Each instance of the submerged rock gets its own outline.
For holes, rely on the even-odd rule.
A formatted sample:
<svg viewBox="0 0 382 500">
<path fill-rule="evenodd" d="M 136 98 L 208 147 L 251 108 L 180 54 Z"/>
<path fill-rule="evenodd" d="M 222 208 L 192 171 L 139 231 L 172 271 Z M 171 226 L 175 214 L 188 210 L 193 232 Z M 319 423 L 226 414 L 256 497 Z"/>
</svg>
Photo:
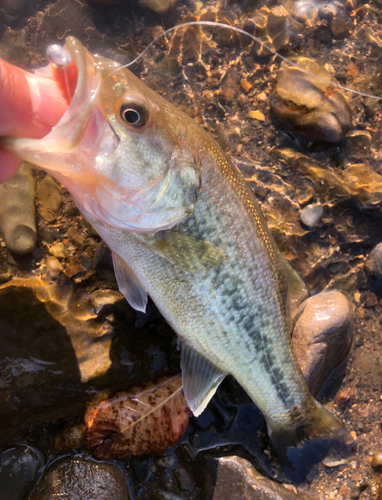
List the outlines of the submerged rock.
<svg viewBox="0 0 382 500">
<path fill-rule="evenodd" d="M 158 14 L 163 14 L 173 9 L 175 5 L 177 0 L 140 0 L 140 3 L 142 6 L 147 8 Z"/>
<path fill-rule="evenodd" d="M 35 185 L 31 169 L 28 165 L 24 164 L 15 176 L 6 182 L 0 185 L 0 231 L 9 250 L 21 255 L 32 252 L 35 246 L 37 238 L 35 216 L 35 206 L 34 202 L 35 192 Z"/>
<path fill-rule="evenodd" d="M 223 457 L 218 459 L 216 482 L 213 496 L 213 500 L 315 500 L 317 497 L 293 487 L 290 489 L 263 476 L 258 472 L 250 462 L 238 456 Z"/>
<path fill-rule="evenodd" d="M 372 251 L 369 255 L 365 263 L 365 271 L 368 278 L 374 285 L 382 286 L 382 243 L 379 243 Z"/>
<path fill-rule="evenodd" d="M 307 58 L 301 57 L 294 61 L 301 67 L 291 66 L 283 62 L 277 77 L 276 87 L 270 101 L 272 111 L 278 119 L 287 124 L 294 130 L 315 139 L 331 143 L 335 143 L 343 139 L 352 126 L 352 120 L 351 111 L 345 97 L 340 90 L 332 85 L 337 83 L 334 77 L 325 69 L 320 66 L 314 61 Z M 302 71 L 306 69 L 309 73 Z"/>
<path fill-rule="evenodd" d="M 50 222 L 55 220 L 57 216 L 61 203 L 62 197 L 61 193 L 56 183 L 51 176 L 47 174 L 42 181 L 38 184 L 36 192 L 40 203 L 39 212 L 42 218 L 46 221 Z"/>
<path fill-rule="evenodd" d="M 0 496 L 1 500 L 23 500 L 28 492 L 32 489 L 36 482 L 43 465 L 43 457 L 40 452 L 28 446 L 17 445 L 5 451 L 0 456 Z"/>
<path fill-rule="evenodd" d="M 371 467 L 377 470 L 381 471 L 382 469 L 382 452 L 378 452 L 373 455 L 370 462 Z"/>
<path fill-rule="evenodd" d="M 323 215 L 323 206 L 319 203 L 315 203 L 306 206 L 302 210 L 300 215 L 301 221 L 306 227 L 312 228 L 318 224 L 321 220 Z"/>
<path fill-rule="evenodd" d="M 301 304 L 295 314 L 295 324 L 292 339 L 292 344 L 298 361 L 310 391 L 314 396 L 318 394 L 325 380 L 334 368 L 340 365 L 346 358 L 351 347 L 354 335 L 353 326 L 353 313 L 351 304 L 345 295 L 337 290 L 328 291 L 309 298 Z"/>
<path fill-rule="evenodd" d="M 248 32 L 255 35 L 263 43 L 255 42 L 253 48 L 257 56 L 269 56 L 272 53 L 263 45 L 265 44 L 270 48 L 277 51 L 288 44 L 290 40 L 289 32 L 290 20 L 288 12 L 283 5 L 273 6 L 271 9 L 265 6 L 256 11 L 255 15 L 245 23 L 243 29 Z"/>
<path fill-rule="evenodd" d="M 121 470 L 116 466 L 110 463 L 102 462 L 98 462 L 88 458 L 76 456 L 78 457 L 68 457 L 55 461 L 48 467 L 29 500 L 50 500 L 54 498 L 59 498 L 62 500 L 129 500 L 129 494 L 126 480 Z"/>
<path fill-rule="evenodd" d="M 35 278 L 24 280 L 14 280 L 3 285 L 0 290 L 0 299 L 3 307 L 0 312 L 0 327 L 2 334 L 2 345 L 0 357 L 0 396 L 2 403 L 0 410 L 1 432 L 10 432 L 13 426 L 23 423 L 56 417 L 61 417 L 82 407 L 89 398 L 87 382 L 98 376 L 105 375 L 111 366 L 110 351 L 113 329 L 107 321 L 100 321 L 94 311 L 89 295 L 85 292 L 76 292 L 73 286 L 61 282 L 51 283 Z M 92 384 L 97 386 L 93 379 Z"/>
</svg>

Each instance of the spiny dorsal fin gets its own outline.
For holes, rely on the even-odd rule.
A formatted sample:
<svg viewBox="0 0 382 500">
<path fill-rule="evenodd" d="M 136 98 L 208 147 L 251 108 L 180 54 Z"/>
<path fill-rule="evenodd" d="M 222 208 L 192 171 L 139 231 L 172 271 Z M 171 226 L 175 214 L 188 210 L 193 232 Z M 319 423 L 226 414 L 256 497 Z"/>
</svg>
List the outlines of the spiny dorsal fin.
<svg viewBox="0 0 382 500">
<path fill-rule="evenodd" d="M 124 295 L 129 304 L 136 310 L 146 313 L 147 297 L 147 292 L 144 290 L 136 276 L 127 264 L 114 252 L 112 252 L 112 257 L 116 279 L 119 287 L 120 292 Z"/>
<path fill-rule="evenodd" d="M 183 343 L 181 355 L 181 364 L 183 384 L 183 389 L 186 400 L 189 407 L 195 416 L 199 416 L 204 410 L 224 378 L 226 374 L 217 368 L 191 348 Z"/>
<path fill-rule="evenodd" d="M 170 230 L 160 231 L 153 236 L 141 235 L 138 236 L 142 243 L 156 253 L 170 262 L 175 266 L 179 267 L 185 271 L 194 274 L 206 274 L 210 269 L 219 267 L 224 262 L 224 253 L 220 248 L 206 240 L 178 230 L 172 229 Z"/>
</svg>

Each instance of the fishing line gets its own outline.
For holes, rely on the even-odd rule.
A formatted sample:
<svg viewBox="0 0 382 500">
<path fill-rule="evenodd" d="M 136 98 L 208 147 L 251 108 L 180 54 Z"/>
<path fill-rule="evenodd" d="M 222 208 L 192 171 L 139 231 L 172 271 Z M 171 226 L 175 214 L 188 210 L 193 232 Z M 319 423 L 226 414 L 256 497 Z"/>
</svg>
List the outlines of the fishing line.
<svg viewBox="0 0 382 500">
<path fill-rule="evenodd" d="M 307 69 L 300 67 L 298 63 L 296 63 L 285 57 L 264 43 L 257 37 L 249 33 L 242 29 L 222 23 L 210 21 L 192 21 L 190 22 L 182 23 L 166 30 L 161 33 L 147 45 L 147 47 L 132 61 L 118 68 L 109 74 L 108 76 L 112 75 L 115 72 L 123 68 L 127 68 L 141 59 L 152 46 L 161 38 L 167 34 L 181 28 L 192 26 L 202 26 L 219 27 L 233 31 L 250 38 L 265 48 L 271 53 L 289 65 L 301 71 L 334 87 L 365 97 L 367 97 L 378 100 L 382 100 L 382 97 L 355 90 L 341 85 L 317 75 Z"/>
</svg>

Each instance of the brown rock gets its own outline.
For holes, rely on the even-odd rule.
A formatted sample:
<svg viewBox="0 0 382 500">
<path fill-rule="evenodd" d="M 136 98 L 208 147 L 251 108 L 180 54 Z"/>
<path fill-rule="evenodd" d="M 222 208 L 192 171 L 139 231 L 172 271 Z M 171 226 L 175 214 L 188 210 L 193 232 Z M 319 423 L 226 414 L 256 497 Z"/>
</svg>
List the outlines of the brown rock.
<svg viewBox="0 0 382 500">
<path fill-rule="evenodd" d="M 376 306 L 378 303 L 378 299 L 376 295 L 372 292 L 371 291 L 367 291 L 364 294 L 365 307 L 370 308 Z"/>
<path fill-rule="evenodd" d="M 375 453 L 371 459 L 370 463 L 371 467 L 377 470 L 382 470 L 382 452 L 377 452 L 379 453 Z"/>
<path fill-rule="evenodd" d="M 257 471 L 249 461 L 237 456 L 219 458 L 218 462 L 216 482 L 214 491 L 213 500 L 311 500 L 316 499 L 316 496 L 312 496 L 308 493 L 293 487 L 290 489 L 263 476 Z"/>
<path fill-rule="evenodd" d="M 39 211 L 42 218 L 46 221 L 50 222 L 55 220 L 57 216 L 62 200 L 62 196 L 60 191 L 56 183 L 50 175 L 46 175 L 42 181 L 38 184 L 36 192 L 40 203 Z"/>
<path fill-rule="evenodd" d="M 324 68 L 311 59 L 300 57 L 294 61 L 299 67 L 293 67 L 283 62 L 279 71 L 275 90 L 271 96 L 270 104 L 273 112 L 277 118 L 287 124 L 294 130 L 315 139 L 331 143 L 335 143 L 343 139 L 352 126 L 351 111 L 345 97 L 340 90 L 332 85 L 337 83 L 334 77 Z"/>
<path fill-rule="evenodd" d="M 353 339 L 353 313 L 351 305 L 346 296 L 338 291 L 334 290 L 311 297 L 301 304 L 295 315 L 295 325 L 292 338 L 292 344 L 299 363 L 308 385 L 309 389 L 313 395 L 317 395 L 323 383 L 332 370 L 343 362 L 349 352 Z"/>
<path fill-rule="evenodd" d="M 330 28 L 332 33 L 334 37 L 338 39 L 342 39 L 346 38 L 349 34 L 349 31 L 347 25 L 344 20 L 340 17 L 334 17 L 331 22 L 331 24 Z"/>
</svg>

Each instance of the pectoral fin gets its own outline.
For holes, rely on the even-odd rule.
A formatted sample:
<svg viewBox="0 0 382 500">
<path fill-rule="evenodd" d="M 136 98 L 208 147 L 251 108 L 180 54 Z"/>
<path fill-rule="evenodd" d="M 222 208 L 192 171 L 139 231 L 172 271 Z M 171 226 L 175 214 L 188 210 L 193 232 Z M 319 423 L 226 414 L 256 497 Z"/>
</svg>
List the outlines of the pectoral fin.
<svg viewBox="0 0 382 500">
<path fill-rule="evenodd" d="M 224 262 L 224 253 L 220 248 L 206 240 L 184 232 L 173 229 L 159 232 L 152 236 L 139 235 L 143 244 L 162 257 L 170 262 L 175 266 L 179 267 L 185 271 L 194 274 L 206 274 L 210 269 L 219 267 Z"/>
<path fill-rule="evenodd" d="M 136 310 L 146 313 L 147 297 L 147 293 L 143 288 L 134 273 L 116 253 L 112 251 L 112 257 L 115 275 L 116 277 L 120 292 L 124 295 L 129 304 Z"/>
<path fill-rule="evenodd" d="M 181 355 L 181 364 L 183 384 L 183 389 L 186 400 L 189 407 L 195 416 L 199 416 L 204 410 L 224 378 L 226 374 L 217 368 L 191 348 L 183 343 Z"/>
</svg>

